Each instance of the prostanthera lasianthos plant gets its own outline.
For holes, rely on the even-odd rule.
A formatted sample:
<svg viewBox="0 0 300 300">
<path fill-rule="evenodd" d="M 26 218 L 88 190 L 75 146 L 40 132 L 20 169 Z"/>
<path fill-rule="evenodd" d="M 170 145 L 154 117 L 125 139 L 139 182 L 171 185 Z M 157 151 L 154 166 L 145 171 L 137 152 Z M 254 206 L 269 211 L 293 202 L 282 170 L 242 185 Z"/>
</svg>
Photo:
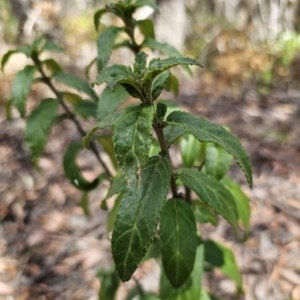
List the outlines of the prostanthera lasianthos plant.
<svg viewBox="0 0 300 300">
<path fill-rule="evenodd" d="M 66 73 L 54 59 L 41 60 L 40 55 L 45 51 L 63 51 L 60 47 L 42 38 L 36 39 L 32 45 L 25 45 L 5 54 L 2 60 L 2 70 L 12 53 L 20 52 L 32 59 L 33 65 L 28 65 L 16 75 L 12 90 L 12 102 L 27 121 L 25 136 L 34 162 L 38 165 L 38 159 L 43 153 L 52 125 L 64 118 L 70 119 L 76 126 L 84 140 L 71 143 L 65 153 L 63 163 L 66 176 L 74 186 L 83 191 L 82 202 L 83 209 L 88 213 L 88 192 L 97 187 L 102 180 L 110 181 L 110 187 L 100 207 L 106 209 L 106 199 L 118 194 L 113 208 L 108 215 L 108 232 L 112 231 L 111 245 L 115 267 L 113 271 L 98 272 L 102 282 L 99 294 L 100 299 L 113 299 L 120 282 L 129 280 L 141 262 L 152 257 L 161 258 L 162 270 L 159 296 L 147 295 L 139 288 L 132 290 L 126 299 L 132 299 L 138 295 L 142 299 L 160 299 L 164 300 L 179 299 L 195 300 L 213 299 L 201 286 L 202 272 L 216 267 L 236 282 L 238 292 L 242 292 L 242 280 L 231 249 L 211 240 L 203 240 L 196 224 L 209 222 L 216 226 L 218 221 L 217 215 L 222 216 L 237 231 L 239 226 L 244 227 L 246 234 L 249 229 L 249 201 L 239 186 L 226 176 L 232 156 L 243 171 L 250 187 L 252 187 L 252 172 L 248 156 L 238 140 L 225 128 L 183 111 L 174 102 L 158 99 L 163 90 L 174 91 L 178 90 L 178 80 L 169 70 L 178 65 L 190 73 L 190 65 L 202 67 L 195 59 L 183 57 L 173 46 L 156 42 L 152 20 L 135 21 L 133 14 L 140 6 L 148 5 L 158 12 L 158 7 L 150 0 L 126 1 L 110 4 L 95 13 L 94 21 L 97 31 L 102 15 L 112 13 L 123 21 L 122 27 L 109 26 L 98 37 L 98 56 L 90 64 L 96 63 L 99 73 L 92 85 L 108 84 L 99 97 L 89 83 L 79 77 Z M 93 151 L 104 170 L 93 182 L 87 182 L 75 162 L 77 154 L 85 146 Z M 26 116 L 26 98 L 34 82 L 41 82 L 50 87 L 56 97 L 43 100 L 30 114 Z M 126 46 L 136 55 L 133 67 L 119 64 L 107 66 L 113 49 Z M 177 147 L 181 153 L 182 163 L 180 169 L 174 169 L 169 151 L 170 147 Z M 101 156 L 102 152 L 98 150 L 97 143 L 102 145 L 102 151 L 106 151 L 117 171 L 117 175 L 113 177 Z M 89 133 L 85 132 L 80 122 L 81 117 L 97 119 L 97 124 Z M 58 90 L 54 82 L 59 82 L 86 95 L 88 99 L 83 100 L 79 94 Z M 155 58 L 149 61 L 145 48 L 161 51 L 167 58 Z M 139 99 L 139 104 L 129 106 L 121 110 L 117 108 L 130 96 Z M 145 39 L 138 44 L 135 35 L 137 27 Z M 102 128 L 113 127 L 110 135 L 98 133 Z M 58 116 L 59 105 L 65 113 Z"/>
</svg>

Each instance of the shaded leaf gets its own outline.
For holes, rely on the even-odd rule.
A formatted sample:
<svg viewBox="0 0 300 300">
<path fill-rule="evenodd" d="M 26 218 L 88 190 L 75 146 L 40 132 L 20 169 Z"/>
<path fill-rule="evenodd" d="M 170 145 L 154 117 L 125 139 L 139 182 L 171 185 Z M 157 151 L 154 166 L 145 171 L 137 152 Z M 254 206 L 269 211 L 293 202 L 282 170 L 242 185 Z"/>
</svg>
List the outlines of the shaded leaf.
<svg viewBox="0 0 300 300">
<path fill-rule="evenodd" d="M 84 117 L 96 117 L 97 115 L 97 105 L 95 102 L 84 100 L 80 100 L 74 107 L 74 112 Z"/>
<path fill-rule="evenodd" d="M 150 260 L 148 259 L 155 258 L 159 258 L 160 256 L 160 252 L 161 244 L 159 239 L 155 237 L 152 242 L 152 243 L 148 249 L 146 254 L 143 258 L 143 261 Z"/>
<path fill-rule="evenodd" d="M 125 191 L 127 184 L 126 180 L 123 175 L 118 175 L 114 177 L 109 189 L 104 199 L 104 200 L 107 199 L 111 198 L 113 195 L 118 194 Z"/>
<path fill-rule="evenodd" d="M 68 147 L 63 159 L 63 164 L 65 175 L 70 181 L 74 186 L 80 190 L 87 191 L 94 189 L 97 186 L 100 181 L 99 177 L 95 178 L 92 182 L 89 182 L 85 179 L 84 179 L 78 166 L 76 162 L 76 157 L 79 152 L 83 147 L 82 142 L 77 141 L 79 142 L 72 142 Z"/>
<path fill-rule="evenodd" d="M 222 272 L 230 278 L 234 280 L 237 286 L 238 292 L 240 294 L 243 290 L 242 278 L 238 267 L 235 260 L 232 250 L 222 245 L 211 240 L 206 240 L 208 241 L 204 241 L 205 253 L 205 261 L 209 263 L 214 266 L 218 267 Z"/>
<path fill-rule="evenodd" d="M 26 112 L 25 110 L 27 97 L 31 88 L 31 86 L 33 82 L 35 73 L 38 69 L 34 66 L 27 65 L 27 66 L 17 74 L 14 80 L 12 88 L 12 95 L 13 101 L 16 106 L 22 117 L 25 117 Z"/>
<path fill-rule="evenodd" d="M 197 249 L 196 257 L 194 267 L 192 272 L 190 276 L 184 284 L 178 289 L 174 289 L 167 278 L 163 271 L 162 272 L 160 282 L 160 296 L 161 300 L 195 300 L 200 298 L 201 290 L 201 285 L 203 269 L 203 263 L 204 249 L 203 245 L 199 245 Z"/>
<path fill-rule="evenodd" d="M 166 85 L 169 79 L 171 78 L 171 74 L 169 70 L 167 70 L 156 77 L 153 82 L 152 89 L 152 100 L 156 100 L 164 89 L 166 88 Z"/>
<path fill-rule="evenodd" d="M 97 137 L 97 141 L 100 143 L 103 148 L 103 149 L 110 158 L 113 165 L 115 169 L 118 169 L 118 163 L 115 154 L 114 147 L 111 135 L 102 135 Z"/>
<path fill-rule="evenodd" d="M 116 85 L 118 86 L 115 86 L 114 90 L 112 90 L 107 86 L 103 91 L 98 102 L 97 115 L 97 119 L 100 120 L 104 118 L 106 116 L 114 112 L 116 108 L 128 98 L 128 94 L 122 86 Z"/>
<path fill-rule="evenodd" d="M 106 8 L 104 9 L 98 10 L 94 15 L 94 25 L 97 32 L 99 27 L 101 16 L 102 18 L 102 15 L 110 11 Z"/>
<path fill-rule="evenodd" d="M 147 66 L 147 59 L 148 55 L 146 53 L 142 52 L 141 52 L 137 54 L 135 59 L 134 66 L 133 71 L 134 69 L 134 75 L 138 75 L 136 76 L 140 77 L 145 73 L 147 69 L 146 64 Z"/>
<path fill-rule="evenodd" d="M 98 129 L 102 129 L 106 127 L 110 127 L 115 126 L 115 125 L 117 121 L 124 112 L 122 111 L 117 111 L 119 112 L 115 112 L 107 116 L 97 123 L 97 125 L 90 130 L 87 135 L 83 138 L 83 143 L 86 148 L 89 149 L 90 145 L 90 140 L 92 136 Z"/>
<path fill-rule="evenodd" d="M 154 21 L 147 19 L 143 20 L 141 20 L 137 22 L 137 26 L 138 26 L 141 32 L 144 36 L 146 38 L 150 38 L 154 39 L 155 38 L 155 34 L 153 22 Z"/>
<path fill-rule="evenodd" d="M 107 231 L 110 232 L 113 230 L 114 225 L 116 217 L 117 214 L 122 200 L 124 195 L 124 193 L 120 193 L 116 199 L 113 207 L 108 214 L 106 223 L 107 227 Z"/>
<path fill-rule="evenodd" d="M 89 196 L 87 192 L 84 192 L 80 200 L 80 205 L 83 210 L 83 211 L 86 216 L 90 216 L 89 201 Z"/>
<path fill-rule="evenodd" d="M 148 71 L 143 79 L 143 82 L 153 81 L 154 78 L 163 72 L 169 69 L 178 65 L 193 65 L 202 66 L 200 63 L 193 59 L 185 57 L 171 57 L 164 59 L 156 58 L 151 60 L 148 67 Z"/>
<path fill-rule="evenodd" d="M 119 279 L 115 271 L 103 271 L 97 274 L 101 282 L 101 287 L 99 293 L 99 300 L 115 300 L 115 296 L 120 283 Z"/>
<path fill-rule="evenodd" d="M 155 10 L 153 11 L 159 12 L 159 8 L 158 7 L 153 1 L 149 0 L 137 0 L 134 4 L 135 7 L 138 8 L 142 6 L 149 6 Z"/>
<path fill-rule="evenodd" d="M 123 281 L 129 280 L 131 276 L 146 253 L 154 237 L 162 208 L 165 202 L 169 186 L 171 169 L 169 159 L 165 157 L 151 157 L 142 169 L 140 183 L 133 180 L 130 184 L 129 188 L 125 193 L 116 219 L 112 236 L 112 251 L 116 267 L 118 274 Z"/>
<path fill-rule="evenodd" d="M 157 50 L 169 56 L 179 57 L 183 57 L 181 53 L 174 47 L 168 44 L 164 43 L 160 43 L 154 39 L 152 38 L 147 38 L 143 41 L 142 46 L 143 47 L 148 47 L 154 50 Z M 188 65 L 184 65 L 183 67 L 185 71 L 186 71 L 191 75 L 192 73 Z"/>
<path fill-rule="evenodd" d="M 14 54 L 18 53 L 18 51 L 16 50 L 11 50 L 7 52 L 3 55 L 1 62 L 1 69 L 3 73 L 4 69 L 4 68 L 10 57 Z"/>
<path fill-rule="evenodd" d="M 94 91 L 86 81 L 78 77 L 77 76 L 62 72 L 57 72 L 52 75 L 53 79 L 79 91 L 84 93 L 91 97 L 94 101 L 98 101 L 98 98 Z"/>
<path fill-rule="evenodd" d="M 41 156 L 43 152 L 48 139 L 48 136 L 50 132 L 51 128 L 55 121 L 57 116 L 57 112 L 59 103 L 57 99 L 53 99 L 49 98 L 50 99 L 45 99 L 41 101 L 39 105 L 34 109 L 28 117 L 26 125 L 25 136 L 26 141 L 31 151 L 31 156 L 33 161 L 34 161 Z"/>
<path fill-rule="evenodd" d="M 163 209 L 160 224 L 160 236 L 162 245 L 161 250 L 163 266 L 164 266 L 164 271 L 171 284 L 176 288 L 181 287 L 189 277 L 193 269 L 195 260 L 197 245 L 198 247 L 198 239 L 196 229 L 196 224 L 193 211 L 190 205 L 182 199 L 169 199 Z"/>
<path fill-rule="evenodd" d="M 123 86 L 127 91 L 129 93 L 134 97 L 138 98 L 142 97 L 142 93 L 139 85 L 136 81 L 133 75 L 131 68 L 123 65 L 115 65 L 104 68 L 98 75 L 97 74 L 96 81 L 92 84 L 100 84 L 106 82 L 111 89 L 113 90 L 117 84 L 119 84 Z"/>
<path fill-rule="evenodd" d="M 199 153 L 201 144 L 191 135 L 187 135 L 181 139 L 180 144 L 180 150 L 183 163 L 184 167 L 189 168 L 191 168 L 194 164 L 196 158 Z"/>
<path fill-rule="evenodd" d="M 100 35 L 97 42 L 98 51 L 97 60 L 98 72 L 100 72 L 107 64 L 110 58 L 113 48 L 116 39 L 118 35 L 123 29 L 121 28 L 110 26 L 112 27 L 109 27 L 102 33 Z"/>
<path fill-rule="evenodd" d="M 184 128 L 180 127 L 170 126 L 168 126 L 163 129 L 167 145 L 170 146 L 180 137 L 186 133 L 186 131 Z"/>
<path fill-rule="evenodd" d="M 227 177 L 224 177 L 221 181 L 221 182 L 229 191 L 232 195 L 236 203 L 237 208 L 238 212 L 239 218 L 244 226 L 245 229 L 248 234 L 250 227 L 250 215 L 251 217 L 250 201 L 249 199 L 242 190 L 240 186 L 236 183 Z"/>
<path fill-rule="evenodd" d="M 199 198 L 227 220 L 236 230 L 237 226 L 238 215 L 237 208 L 234 200 L 232 196 L 224 186 L 215 179 L 210 177 L 202 172 L 196 170 L 190 169 L 182 169 L 177 172 L 179 177 L 182 181 L 187 187 L 195 192 Z"/>
<path fill-rule="evenodd" d="M 150 137 L 152 129 L 153 108 L 149 106 L 140 105 L 138 106 L 128 107 L 116 123 L 114 131 L 114 145 L 117 159 L 120 167 L 126 178 L 135 177 L 137 176 L 137 170 L 145 164 L 147 160 L 151 143 L 151 139 Z"/>
<path fill-rule="evenodd" d="M 235 159 L 244 172 L 248 182 L 249 186 L 252 187 L 252 171 L 250 162 L 249 157 L 238 140 L 237 138 L 220 126 L 209 122 L 201 117 L 197 117 L 181 111 L 175 111 L 168 116 L 167 121 L 169 125 L 175 126 L 179 126 L 183 128 L 188 132 L 193 135 L 196 139 L 202 142 L 213 142 L 226 149 Z"/>
<path fill-rule="evenodd" d="M 49 71 L 53 72 L 53 73 L 62 71 L 62 67 L 53 59 L 47 59 L 42 62 L 45 65 Z"/>
<path fill-rule="evenodd" d="M 51 41 L 46 41 L 42 47 L 41 51 L 59 52 L 61 53 L 65 52 L 63 48 L 55 43 Z"/>
<path fill-rule="evenodd" d="M 191 202 L 193 205 L 195 218 L 196 222 L 201 223 L 210 223 L 215 226 L 217 226 L 218 222 L 218 220 L 215 213 L 214 212 L 209 206 L 205 204 L 200 201 L 195 200 Z"/>
<path fill-rule="evenodd" d="M 5 112 L 7 120 L 11 120 L 12 118 L 12 106 L 13 102 L 12 99 L 8 99 L 10 100 L 6 101 L 5 106 Z"/>
<path fill-rule="evenodd" d="M 75 106 L 82 101 L 82 99 L 79 95 L 72 93 L 68 92 L 64 92 L 63 95 L 66 100 L 71 104 L 74 106 Z"/>
</svg>

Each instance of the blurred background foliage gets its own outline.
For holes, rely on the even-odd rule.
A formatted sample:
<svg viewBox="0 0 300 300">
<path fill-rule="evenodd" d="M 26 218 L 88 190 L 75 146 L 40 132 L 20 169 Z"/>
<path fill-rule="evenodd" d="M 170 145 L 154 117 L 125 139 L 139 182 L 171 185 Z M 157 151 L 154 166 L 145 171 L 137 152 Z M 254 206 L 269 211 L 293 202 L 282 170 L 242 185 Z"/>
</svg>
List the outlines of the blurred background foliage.
<svg viewBox="0 0 300 300">
<path fill-rule="evenodd" d="M 299 83 L 300 71 L 300 0 L 233 0 L 229 1 L 219 0 L 172 0 L 157 0 L 158 4 L 162 9 L 162 16 L 154 16 L 158 25 L 158 39 L 165 37 L 160 33 L 165 32 L 166 41 L 176 46 L 184 51 L 186 55 L 199 59 L 205 66 L 204 77 L 208 83 L 217 79 L 221 84 L 238 89 L 246 85 L 255 85 L 262 94 L 267 93 L 273 86 L 280 85 L 286 88 Z M 105 0 L 89 0 L 85 1 L 75 0 L 38 0 L 0 0 L 0 41 L 6 45 L 31 41 L 37 34 L 43 34 L 65 47 L 74 65 L 80 68 L 89 63 L 91 56 L 95 55 L 95 46 L 94 42 L 97 36 L 92 23 L 93 12 L 98 8 L 109 2 Z M 169 11 L 172 11 L 173 19 L 170 19 Z M 146 12 L 140 16 L 145 17 L 150 13 Z M 174 24 L 176 16 L 179 25 Z"/>
</svg>

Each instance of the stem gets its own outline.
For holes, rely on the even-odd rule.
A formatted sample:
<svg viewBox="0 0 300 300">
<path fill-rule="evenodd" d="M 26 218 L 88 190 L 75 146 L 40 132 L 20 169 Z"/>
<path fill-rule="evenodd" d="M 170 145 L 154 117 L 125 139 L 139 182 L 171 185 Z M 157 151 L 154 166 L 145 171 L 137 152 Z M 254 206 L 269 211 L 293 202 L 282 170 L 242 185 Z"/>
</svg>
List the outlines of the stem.
<svg viewBox="0 0 300 300">
<path fill-rule="evenodd" d="M 76 117 L 74 113 L 70 110 L 64 101 L 63 97 L 63 93 L 62 93 L 56 89 L 51 80 L 45 73 L 42 67 L 42 66 L 41 62 L 37 56 L 32 56 L 31 58 L 37 67 L 42 77 L 43 82 L 49 87 L 56 96 L 60 103 L 64 109 L 68 116 L 68 118 L 72 120 L 81 136 L 83 137 L 87 135 L 87 133 L 83 128 L 79 121 Z M 109 177 L 113 177 L 110 171 L 105 163 L 102 159 L 95 143 L 95 142 L 91 141 L 90 144 L 90 148 L 95 155 L 97 159 Z"/>
<path fill-rule="evenodd" d="M 166 156 L 170 159 L 170 163 L 171 161 L 169 153 L 169 149 L 166 142 L 163 131 L 164 126 L 163 124 L 159 124 L 155 122 L 154 121 L 153 127 L 156 133 L 160 146 L 161 150 L 161 154 Z M 173 198 L 177 198 L 178 196 L 178 194 L 175 179 L 173 174 L 171 174 L 171 177 L 170 184 L 173 197 Z"/>
<path fill-rule="evenodd" d="M 191 204 L 191 190 L 186 186 L 184 186 L 185 190 L 185 201 L 189 204 Z"/>
</svg>

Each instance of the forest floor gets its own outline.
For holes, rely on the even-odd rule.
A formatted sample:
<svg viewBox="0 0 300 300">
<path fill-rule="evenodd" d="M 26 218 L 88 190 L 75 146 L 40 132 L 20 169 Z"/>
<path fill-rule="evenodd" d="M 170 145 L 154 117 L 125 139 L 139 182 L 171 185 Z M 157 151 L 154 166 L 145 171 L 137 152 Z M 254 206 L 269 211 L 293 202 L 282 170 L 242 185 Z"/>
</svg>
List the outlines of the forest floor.
<svg viewBox="0 0 300 300">
<path fill-rule="evenodd" d="M 58 300 L 81 299 L 96 300 L 100 284 L 99 280 L 95 275 L 98 270 L 110 267 L 112 261 L 110 253 L 110 243 L 106 231 L 106 220 L 107 212 L 99 208 L 100 200 L 104 198 L 107 190 L 107 184 L 103 183 L 94 191 L 90 193 L 90 217 L 86 216 L 79 205 L 81 194 L 63 177 L 62 156 L 69 142 L 80 138 L 74 125 L 67 120 L 54 127 L 45 153 L 39 161 L 40 171 L 34 169 L 30 161 L 30 154 L 24 140 L 25 123 L 13 109 L 13 120 L 6 120 L 4 99 L 0 100 L 0 298 L 4 300 Z M 245 192 L 251 200 L 252 213 L 250 234 L 248 240 L 242 243 L 235 235 L 231 228 L 221 219 L 216 230 L 207 224 L 203 228 L 205 234 L 232 247 L 243 277 L 245 295 L 236 296 L 234 282 L 226 278 L 220 273 L 206 274 L 205 286 L 223 299 L 268 300 L 300 299 L 300 129 L 299 125 L 300 111 L 300 91 L 296 88 L 283 89 L 273 88 L 267 96 L 263 96 L 258 93 L 255 85 L 250 84 L 238 93 L 231 93 L 229 89 L 218 89 L 218 82 L 202 79 L 191 82 L 186 79 L 181 87 L 181 92 L 176 101 L 185 109 L 219 124 L 229 126 L 232 132 L 238 137 L 250 156 L 254 172 L 254 187 L 251 191 L 247 186 L 242 173 L 235 164 L 231 167 L 230 176 L 242 185 Z M 158 290 L 159 267 L 154 260 L 142 264 L 135 275 L 146 290 Z M 92 179 L 101 171 L 91 153 L 86 150 L 80 156 L 78 161 L 86 178 Z M 136 284 L 133 280 L 122 286 L 118 294 L 119 299 L 124 299 L 124 293 Z M 34 90 L 30 97 L 34 103 L 40 96 L 40 90 Z M 2 87 L 7 95 L 9 80 Z M 93 124 L 85 122 L 86 129 L 91 128 Z"/>
</svg>

